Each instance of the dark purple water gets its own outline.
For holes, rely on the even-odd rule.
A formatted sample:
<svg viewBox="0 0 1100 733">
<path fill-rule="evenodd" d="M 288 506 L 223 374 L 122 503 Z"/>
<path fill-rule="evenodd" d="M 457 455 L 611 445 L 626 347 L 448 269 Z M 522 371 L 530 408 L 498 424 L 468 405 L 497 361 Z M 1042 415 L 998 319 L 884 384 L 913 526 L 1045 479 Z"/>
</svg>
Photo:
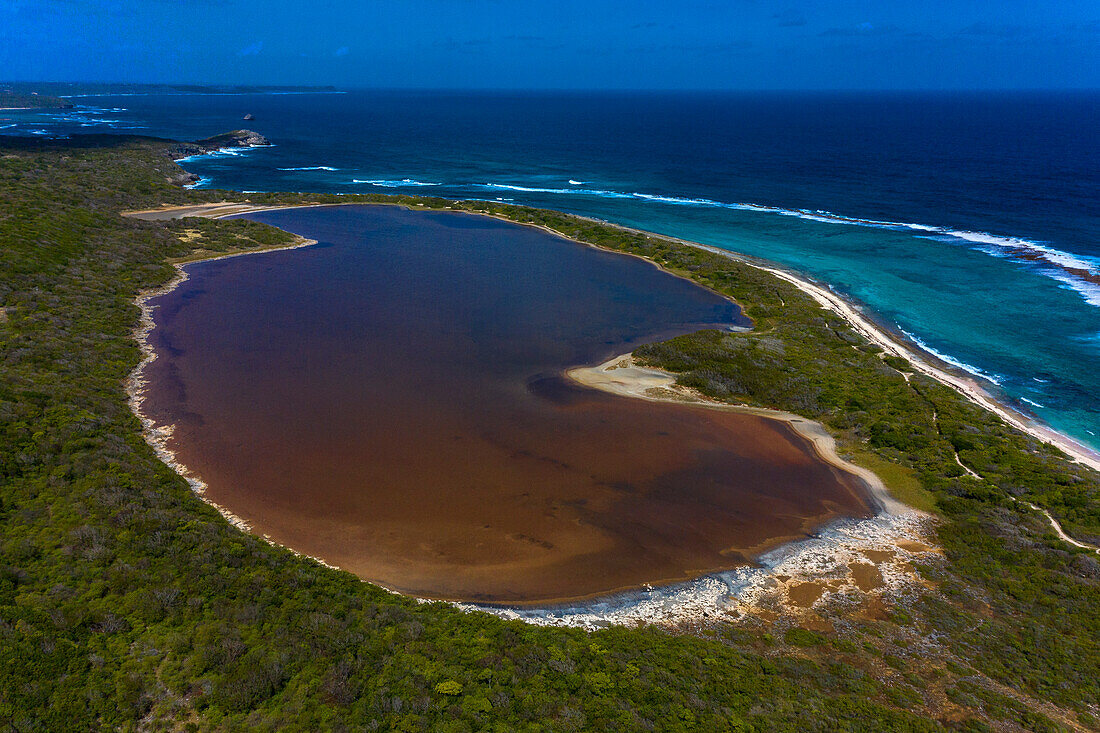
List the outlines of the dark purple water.
<svg viewBox="0 0 1100 733">
<path fill-rule="evenodd" d="M 209 483 L 209 497 L 278 541 L 393 588 L 432 597 L 518 602 L 573 598 L 697 575 L 743 563 L 751 554 L 838 516 L 869 512 L 858 480 L 828 465 L 785 424 L 748 415 L 614 396 L 575 385 L 561 374 L 571 366 L 598 363 L 645 342 L 695 330 L 747 323 L 733 303 L 636 258 L 599 251 L 542 232 L 478 216 L 382 207 L 348 206 L 263 212 L 249 216 L 319 241 L 314 247 L 192 264 L 186 284 L 158 299 L 147 410 L 157 421 L 178 426 L 172 444 L 181 461 Z"/>
</svg>

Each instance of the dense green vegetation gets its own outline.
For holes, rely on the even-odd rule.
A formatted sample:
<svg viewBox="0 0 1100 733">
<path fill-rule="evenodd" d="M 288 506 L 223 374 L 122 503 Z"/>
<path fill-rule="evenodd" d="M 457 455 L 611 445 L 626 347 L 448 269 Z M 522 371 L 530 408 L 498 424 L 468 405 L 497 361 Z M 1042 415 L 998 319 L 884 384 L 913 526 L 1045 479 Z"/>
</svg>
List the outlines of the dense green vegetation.
<svg viewBox="0 0 1100 733">
<path fill-rule="evenodd" d="M 1054 539 L 1040 517 L 1009 498 L 1015 495 L 1046 507 L 1081 538 L 1100 536 L 1097 477 L 1006 427 L 950 390 L 916 375 L 908 379 L 845 326 L 792 287 L 748 265 L 686 246 L 554 212 L 494 204 L 380 196 L 243 195 L 178 189 L 179 170 L 156 141 L 92 136 L 67 142 L 0 140 L 0 607 L 0 724 L 12 730 L 176 729 L 621 730 L 816 730 L 1055 729 L 1073 722 L 1094 727 L 1100 695 L 1100 651 L 1097 647 L 1100 562 Z M 126 402 L 124 381 L 140 357 L 131 335 L 138 316 L 134 296 L 172 277 L 168 259 L 291 243 L 290 235 L 249 221 L 149 223 L 120 217 L 118 211 L 161 204 L 247 198 L 257 202 L 368 201 L 478 210 L 546 226 L 597 245 L 642 255 L 739 299 L 758 326 L 751 334 L 703 332 L 642 349 L 645 359 L 680 373 L 683 382 L 716 397 L 788 409 L 824 421 L 855 454 L 887 462 L 935 500 L 949 562 L 922 569 L 938 589 L 892 609 L 887 621 L 853 621 L 836 633 L 788 627 L 760 630 L 721 625 L 676 633 L 655 629 L 549 630 L 398 597 L 235 530 L 154 456 Z M 955 453 L 982 478 L 969 478 L 955 460 Z"/>
<path fill-rule="evenodd" d="M 74 106 L 69 102 L 60 98 L 46 95 L 10 90 L 0 89 L 0 109 L 9 108 L 66 108 Z"/>
</svg>

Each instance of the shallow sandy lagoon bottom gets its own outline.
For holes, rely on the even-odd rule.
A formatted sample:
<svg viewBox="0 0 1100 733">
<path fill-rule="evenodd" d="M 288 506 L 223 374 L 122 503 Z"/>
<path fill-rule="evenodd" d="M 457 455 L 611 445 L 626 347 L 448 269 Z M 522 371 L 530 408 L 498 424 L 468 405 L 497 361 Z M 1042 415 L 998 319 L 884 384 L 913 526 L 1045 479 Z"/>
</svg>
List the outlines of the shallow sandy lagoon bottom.
<svg viewBox="0 0 1100 733">
<path fill-rule="evenodd" d="M 635 258 L 601 252 L 531 229 L 471 215 L 348 206 L 263 212 L 252 217 L 320 241 L 313 247 L 191 265 L 187 283 L 157 300 L 146 413 L 158 422 L 177 426 L 171 444 L 179 459 L 208 484 L 210 498 L 276 541 L 396 590 L 427 597 L 507 603 L 553 602 L 682 579 L 742 564 L 767 547 L 804 535 L 833 518 L 871 513 L 859 480 L 820 459 L 807 441 L 781 422 L 754 416 L 610 395 L 575 385 L 560 375 L 567 367 L 595 363 L 644 343 L 703 328 L 745 323 L 735 305 Z"/>
</svg>

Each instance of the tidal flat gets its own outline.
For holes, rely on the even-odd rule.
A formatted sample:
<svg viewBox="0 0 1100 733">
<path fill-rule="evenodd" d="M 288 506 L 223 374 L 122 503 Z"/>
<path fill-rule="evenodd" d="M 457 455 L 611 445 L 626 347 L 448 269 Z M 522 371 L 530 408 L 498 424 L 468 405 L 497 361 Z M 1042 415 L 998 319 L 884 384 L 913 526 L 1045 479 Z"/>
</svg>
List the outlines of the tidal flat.
<svg viewBox="0 0 1100 733">
<path fill-rule="evenodd" d="M 390 588 L 423 597 L 510 604 L 553 603 L 690 578 L 746 564 L 763 552 L 842 517 L 868 517 L 874 510 L 859 478 L 827 462 L 789 425 L 765 417 L 634 399 L 586 388 L 563 376 L 572 367 L 595 364 L 644 344 L 705 328 L 740 328 L 750 325 L 733 302 L 639 259 L 596 250 L 541 231 L 478 216 L 373 205 L 262 211 L 247 216 L 319 242 L 313 247 L 190 264 L 182 285 L 152 300 L 155 327 L 148 337 L 157 357 L 146 369 L 145 415 L 159 425 L 173 425 L 169 448 L 207 487 L 207 498 L 279 543 Z"/>
</svg>

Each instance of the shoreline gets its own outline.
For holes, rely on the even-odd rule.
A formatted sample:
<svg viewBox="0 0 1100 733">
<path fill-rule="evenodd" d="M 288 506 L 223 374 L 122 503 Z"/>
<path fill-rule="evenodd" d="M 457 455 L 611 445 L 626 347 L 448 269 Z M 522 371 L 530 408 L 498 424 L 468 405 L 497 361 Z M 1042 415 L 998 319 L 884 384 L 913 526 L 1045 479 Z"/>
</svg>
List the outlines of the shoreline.
<svg viewBox="0 0 1100 733">
<path fill-rule="evenodd" d="M 1039 418 L 1029 416 L 993 397 L 972 376 L 959 374 L 932 353 L 896 334 L 864 313 L 858 305 L 801 275 L 738 253 L 713 246 L 617 224 L 594 218 L 569 214 L 578 219 L 653 238 L 657 238 L 710 252 L 767 272 L 791 284 L 814 299 L 818 304 L 840 316 L 859 334 L 891 355 L 904 359 L 917 371 L 956 390 L 972 402 L 993 413 L 1010 426 L 1044 443 L 1055 446 L 1068 456 L 1070 460 L 1100 472 L 1100 452 L 1042 422 Z M 413 210 L 437 210 L 488 217 L 513 224 L 535 228 L 582 245 L 603 249 L 591 243 L 578 240 L 551 228 L 538 224 L 519 222 L 485 211 L 456 211 L 448 208 L 436 209 L 399 203 L 363 202 L 261 205 L 225 202 L 213 204 L 165 207 L 121 213 L 138 218 L 164 219 L 190 215 L 173 213 L 186 210 L 197 212 L 191 215 L 215 218 L 253 212 L 294 208 L 354 205 L 391 205 Z M 637 257 L 667 272 L 656 263 L 633 253 L 604 250 Z M 677 273 L 668 273 L 678 277 L 685 277 Z"/>
<path fill-rule="evenodd" d="M 719 620 L 735 624 L 761 622 L 771 623 L 782 617 L 795 625 L 822 620 L 822 610 L 874 606 L 885 598 L 896 599 L 910 595 L 926 584 L 911 563 L 942 562 L 943 550 L 933 543 L 935 518 L 916 510 L 895 514 L 881 514 L 867 519 L 836 519 L 811 536 L 785 542 L 758 555 L 754 563 L 696 577 L 692 580 L 660 585 L 651 584 L 576 601 L 541 605 L 480 604 L 471 602 L 448 602 L 463 610 L 484 612 L 534 625 L 584 628 L 589 631 L 612 626 L 656 625 L 671 628 L 707 626 Z M 870 587 L 860 584 L 859 572 L 868 569 L 878 574 L 878 582 Z"/>
<path fill-rule="evenodd" d="M 175 453 L 167 444 L 175 430 L 175 425 L 160 425 L 142 411 L 148 381 L 144 376 L 145 369 L 158 357 L 148 337 L 156 327 L 152 314 L 155 307 L 148 302 L 173 291 L 189 279 L 186 266 L 208 261 L 297 249 L 315 245 L 318 241 L 299 236 L 295 243 L 283 246 L 276 246 L 236 252 L 216 253 L 206 257 L 170 262 L 177 274 L 161 286 L 140 291 L 134 301 L 140 310 L 139 322 L 130 335 L 138 345 L 142 358 L 127 377 L 124 383 L 130 409 L 142 426 L 141 434 L 159 459 L 183 479 L 199 500 L 216 510 L 229 524 L 241 531 L 257 537 L 271 545 L 284 549 L 298 557 L 305 557 L 331 570 L 349 572 L 318 557 L 306 554 L 276 541 L 267 534 L 253 532 L 249 522 L 208 497 L 206 493 L 208 486 L 203 479 L 178 460 Z M 402 593 L 375 581 L 366 581 L 390 593 L 409 597 L 418 602 L 433 602 L 434 599 L 422 598 Z"/>
<path fill-rule="evenodd" d="M 199 262 L 307 247 L 316 244 L 315 240 L 300 238 L 298 242 L 290 245 L 219 254 L 208 257 L 171 263 L 176 275 L 161 286 L 140 291 L 134 301 L 140 311 L 139 321 L 131 333 L 132 338 L 138 345 L 142 358 L 126 378 L 124 385 L 131 411 L 138 419 L 142 427 L 142 435 L 157 457 L 187 482 L 193 492 L 202 501 L 216 510 L 232 525 L 242 531 L 251 533 L 251 526 L 246 520 L 206 497 L 207 484 L 185 465 L 178 461 L 176 454 L 167 446 L 176 426 L 159 424 L 142 411 L 148 381 L 144 375 L 145 370 L 158 356 L 148 339 L 156 325 L 153 319 L 153 312 L 156 306 L 150 305 L 150 301 L 173 291 L 190 278 L 184 267 Z M 334 567 L 317 558 L 311 558 L 328 567 Z M 285 548 L 298 555 L 292 548 Z"/>
</svg>

